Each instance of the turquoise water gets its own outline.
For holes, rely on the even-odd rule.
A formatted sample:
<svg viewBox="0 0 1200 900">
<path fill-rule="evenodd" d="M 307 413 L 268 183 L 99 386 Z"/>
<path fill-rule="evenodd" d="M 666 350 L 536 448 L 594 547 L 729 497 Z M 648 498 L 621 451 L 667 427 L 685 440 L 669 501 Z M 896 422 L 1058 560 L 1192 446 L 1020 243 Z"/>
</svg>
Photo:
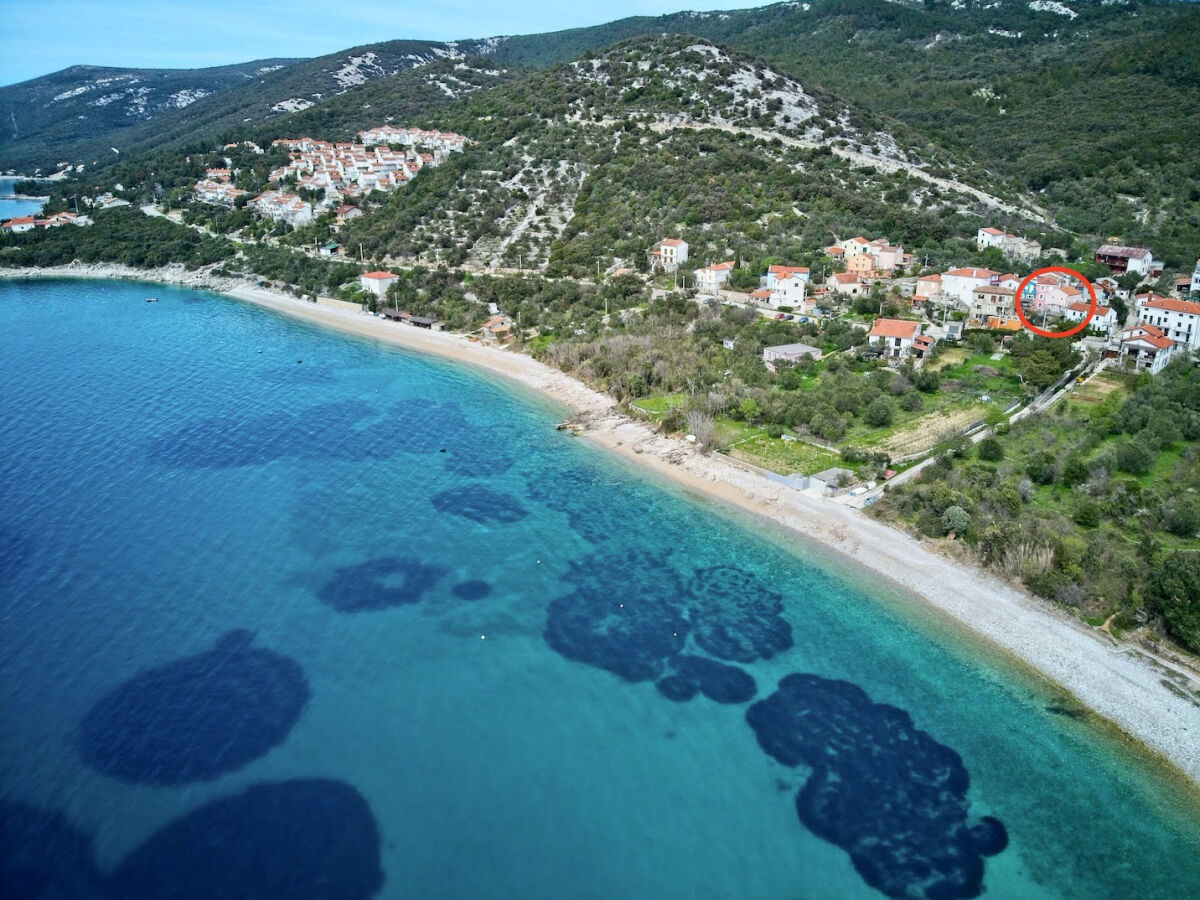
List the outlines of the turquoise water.
<svg viewBox="0 0 1200 900">
<path fill-rule="evenodd" d="M 327 332 L 214 295 L 155 285 L 45 280 L 0 284 L 0 565 L 4 584 L 0 644 L 4 896 L 372 896 L 416 898 L 759 898 L 908 896 L 1179 897 L 1200 895 L 1200 810 L 1173 782 L 1048 688 L 932 621 L 885 584 L 676 491 L 550 427 L 562 412 L 467 369 Z"/>
<path fill-rule="evenodd" d="M 42 201 L 24 200 L 12 200 L 0 199 L 0 220 L 34 214 L 40 211 L 43 205 Z M 15 185 L 20 179 L 8 178 L 0 178 L 0 197 L 13 193 Z"/>
</svg>

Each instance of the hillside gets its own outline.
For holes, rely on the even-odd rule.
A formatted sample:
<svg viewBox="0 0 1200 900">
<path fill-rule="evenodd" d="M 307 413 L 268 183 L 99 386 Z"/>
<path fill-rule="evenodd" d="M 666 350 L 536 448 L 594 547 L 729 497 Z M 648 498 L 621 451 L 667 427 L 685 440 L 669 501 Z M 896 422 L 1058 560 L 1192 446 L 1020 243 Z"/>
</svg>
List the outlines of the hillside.
<svg viewBox="0 0 1200 900">
<path fill-rule="evenodd" d="M 400 40 L 354 48 L 314 59 L 257 62 L 215 70 L 171 70 L 155 72 L 74 68 L 0 90 L 0 121 L 17 124 L 17 134 L 8 128 L 0 138 L 0 169 L 14 169 L 25 174 L 38 167 L 50 172 L 60 160 L 90 166 L 111 164 L 116 158 L 112 148 L 127 156 L 200 134 L 216 135 L 302 110 L 368 82 L 446 59 L 459 59 L 487 48 L 487 42 L 450 43 Z M 192 78 L 208 72 L 221 73 L 222 82 Z M 23 111 L 36 108 L 44 112 L 32 117 Z M 108 93 L 92 97 L 102 87 Z M 193 101 L 180 105 L 184 96 Z"/>
<path fill-rule="evenodd" d="M 182 70 L 117 68 L 78 66 L 0 89 L 0 167 L 25 173 L 38 168 L 50 173 L 61 160 L 79 161 L 77 155 L 81 147 L 106 141 L 121 142 L 120 135 L 138 125 L 158 120 L 163 114 L 184 109 L 205 98 L 222 95 L 236 87 L 282 69 L 296 62 L 290 59 L 271 59 L 214 68 Z"/>
<path fill-rule="evenodd" d="M 877 122 L 824 93 L 816 93 L 757 60 L 684 35 L 634 39 L 600 54 L 539 72 L 507 74 L 501 83 L 427 113 L 418 124 L 465 134 L 475 142 L 467 153 L 426 174 L 344 229 L 341 239 L 378 259 L 410 260 L 424 254 L 456 264 L 547 267 L 551 273 L 580 275 L 617 262 L 641 266 L 647 246 L 659 236 L 687 231 L 696 259 L 714 261 L 732 254 L 765 255 L 807 253 L 845 230 L 883 231 L 916 246 L 972 236 L 979 223 L 1031 204 L 1019 195 L 982 199 L 948 169 L 930 166 L 906 136 L 898 140 Z M 360 102 L 360 94 L 387 90 L 381 82 L 270 125 L 270 131 L 339 139 L 372 122 L 385 107 Z M 308 244 L 325 236 L 317 227 L 296 232 L 287 239 Z"/>
<path fill-rule="evenodd" d="M 231 137 L 297 134 L 337 137 L 380 121 L 379 110 L 472 135 L 492 131 L 488 116 L 557 123 L 553 135 L 538 131 L 517 167 L 579 166 L 556 203 L 565 203 L 600 159 L 595 128 L 622 128 L 636 111 L 664 141 L 665 181 L 684 198 L 701 190 L 670 146 L 685 125 L 702 130 L 714 148 L 733 139 L 711 96 L 693 87 L 707 77 L 698 61 L 672 85 L 664 86 L 661 59 L 642 59 L 654 84 L 621 83 L 623 94 L 588 100 L 601 87 L 576 67 L 506 95 L 503 90 L 467 102 L 480 83 L 463 90 L 443 79 L 440 99 L 428 97 L 428 83 L 391 73 L 482 54 L 488 63 L 468 66 L 506 84 L 531 67 L 559 66 L 583 56 L 603 55 L 614 42 L 686 33 L 738 53 L 837 113 L 811 118 L 751 106 L 729 83 L 721 89 L 745 108 L 736 115 L 736 136 L 799 151 L 828 148 L 860 174 L 840 178 L 848 186 L 874 165 L 863 190 L 831 198 L 821 232 L 890 221 L 874 207 L 883 196 L 912 198 L 896 212 L 922 212 L 927 191 L 967 197 L 942 211 L 985 215 L 1009 230 L 1034 229 L 1066 244 L 1075 236 L 1093 243 L 1109 237 L 1150 246 L 1173 268 L 1190 264 L 1200 246 L 1200 156 L 1185 136 L 1200 132 L 1200 5 L 1144 1 L 1055 4 L 1005 0 L 908 3 L 879 0 L 820 0 L 721 13 L 689 13 L 626 19 L 593 28 L 449 43 L 387 42 L 301 62 L 121 131 L 119 149 L 128 156 L 158 147 L 187 148 Z M 510 202 L 503 185 L 463 186 L 469 192 L 490 194 L 494 200 L 472 210 L 505 214 L 498 223 L 474 223 L 471 229 L 501 231 L 523 222 L 520 236 L 465 248 L 469 260 L 520 259 L 523 249 L 546 260 L 568 217 L 561 210 L 522 247 L 531 206 Z M 905 230 L 907 245 L 933 247 L 961 231 L 956 222 L 930 221 Z M 386 248 L 401 256 L 444 243 L 460 232 L 422 220 L 419 227 L 433 236 Z M 77 158 L 116 166 L 110 138 L 76 145 Z M 49 157 L 31 141 L 0 147 L 0 165 Z M 738 197 L 733 205 L 758 210 L 760 226 L 787 204 Z M 500 152 L 477 168 L 514 175 L 512 155 Z M 790 197 L 801 206 L 812 190 L 828 195 L 832 182 L 820 180 Z M 899 177 L 896 159 L 916 166 Z M 798 164 L 779 155 L 778 162 L 796 173 Z M 563 140 L 571 153 L 545 146 Z M 547 108 L 545 93 L 564 101 Z M 659 216 L 654 230 L 672 220 Z"/>
</svg>

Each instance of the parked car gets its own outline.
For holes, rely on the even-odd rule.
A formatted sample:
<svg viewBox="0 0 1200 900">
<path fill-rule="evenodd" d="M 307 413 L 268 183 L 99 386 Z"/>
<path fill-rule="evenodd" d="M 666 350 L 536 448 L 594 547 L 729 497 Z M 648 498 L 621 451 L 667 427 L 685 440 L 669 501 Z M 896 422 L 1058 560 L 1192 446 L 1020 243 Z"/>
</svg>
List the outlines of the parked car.
<svg viewBox="0 0 1200 900">
<path fill-rule="evenodd" d="M 774 318 L 777 320 L 782 320 L 786 317 L 784 313 L 778 313 Z"/>
<path fill-rule="evenodd" d="M 795 319 L 795 316 L 792 314 L 785 314 L 784 318 L 789 321 Z"/>
</svg>

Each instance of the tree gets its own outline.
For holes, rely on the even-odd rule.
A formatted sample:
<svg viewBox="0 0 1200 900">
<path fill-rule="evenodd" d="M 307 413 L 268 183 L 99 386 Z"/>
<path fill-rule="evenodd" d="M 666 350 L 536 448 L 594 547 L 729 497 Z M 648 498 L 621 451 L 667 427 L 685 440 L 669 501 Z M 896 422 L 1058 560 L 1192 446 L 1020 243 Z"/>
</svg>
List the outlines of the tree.
<svg viewBox="0 0 1200 900">
<path fill-rule="evenodd" d="M 1154 460 L 1154 454 L 1142 441 L 1135 438 L 1120 442 L 1117 446 L 1116 453 L 1117 464 L 1120 469 L 1134 475 L 1142 475 L 1148 472 Z"/>
<path fill-rule="evenodd" d="M 891 400 L 884 396 L 879 396 L 864 409 L 863 418 L 865 422 L 873 427 L 883 427 L 891 424 L 894 414 L 894 406 Z"/>
<path fill-rule="evenodd" d="M 951 505 L 944 510 L 941 520 L 944 533 L 962 536 L 970 526 L 971 521 L 970 514 L 959 505 Z"/>
<path fill-rule="evenodd" d="M 988 437 L 981 441 L 978 446 L 978 455 L 981 460 L 992 462 L 997 462 L 1001 460 L 1004 455 L 1003 445 L 994 437 Z"/>
<path fill-rule="evenodd" d="M 1152 572 L 1149 583 L 1149 593 L 1162 614 L 1168 630 L 1171 634 L 1193 650 L 1200 651 L 1200 554 L 1184 552 L 1173 552 Z"/>
</svg>

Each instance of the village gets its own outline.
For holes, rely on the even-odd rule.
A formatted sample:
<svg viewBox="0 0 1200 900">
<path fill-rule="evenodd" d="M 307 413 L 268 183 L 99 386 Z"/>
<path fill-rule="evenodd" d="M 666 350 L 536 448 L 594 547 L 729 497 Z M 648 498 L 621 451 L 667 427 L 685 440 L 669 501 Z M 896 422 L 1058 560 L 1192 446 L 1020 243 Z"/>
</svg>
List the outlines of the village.
<svg viewBox="0 0 1200 900">
<path fill-rule="evenodd" d="M 1026 279 L 1015 273 L 976 267 L 952 267 L 937 273 L 904 277 L 897 274 L 913 268 L 913 256 L 887 240 L 856 236 L 823 249 L 829 271 L 815 280 L 809 267 L 771 265 L 760 276 L 758 289 L 737 291 L 728 286 L 735 260 L 689 269 L 689 244 L 681 238 L 664 238 L 648 252 L 650 270 L 690 282 L 698 296 L 757 309 L 762 315 L 789 321 L 814 321 L 836 316 L 867 332 L 869 351 L 893 365 L 909 362 L 918 367 L 938 342 L 960 340 L 968 330 L 996 332 L 1002 337 L 1024 330 L 1017 306 L 1030 324 L 1049 333 L 1077 329 L 1076 350 L 1118 367 L 1157 374 L 1173 358 L 1200 350 L 1200 258 L 1191 276 L 1178 278 L 1165 296 L 1150 289 L 1164 269 L 1150 249 L 1106 244 L 1097 247 L 1092 261 L 1111 273 L 1092 282 L 1096 301 L 1094 310 L 1086 287 L 1070 274 L 1055 270 Z M 998 248 L 1013 261 L 1029 267 L 1042 255 L 1041 245 L 991 227 L 982 227 L 975 238 L 978 249 Z M 862 296 L 878 299 L 881 310 L 890 298 L 903 300 L 900 315 L 864 321 L 847 303 Z M 799 343 L 763 349 L 763 361 L 766 366 L 807 356 L 820 360 L 821 350 Z M 1122 287 L 1117 280 L 1129 275 L 1140 276 L 1138 287 Z"/>
<path fill-rule="evenodd" d="M 200 202 L 229 207 L 241 202 L 262 216 L 298 228 L 311 224 L 321 212 L 335 211 L 339 224 L 362 213 L 359 209 L 345 202 L 375 191 L 389 193 L 406 184 L 425 167 L 434 167 L 445 161 L 448 154 L 462 152 L 468 141 L 464 136 L 451 133 L 386 125 L 360 131 L 355 142 L 328 142 L 309 138 L 277 139 L 270 146 L 288 151 L 290 162 L 270 172 L 270 181 L 278 187 L 251 197 L 232 183 L 237 174 L 228 158 L 225 167 L 208 168 L 194 187 L 194 198 Z"/>
</svg>

